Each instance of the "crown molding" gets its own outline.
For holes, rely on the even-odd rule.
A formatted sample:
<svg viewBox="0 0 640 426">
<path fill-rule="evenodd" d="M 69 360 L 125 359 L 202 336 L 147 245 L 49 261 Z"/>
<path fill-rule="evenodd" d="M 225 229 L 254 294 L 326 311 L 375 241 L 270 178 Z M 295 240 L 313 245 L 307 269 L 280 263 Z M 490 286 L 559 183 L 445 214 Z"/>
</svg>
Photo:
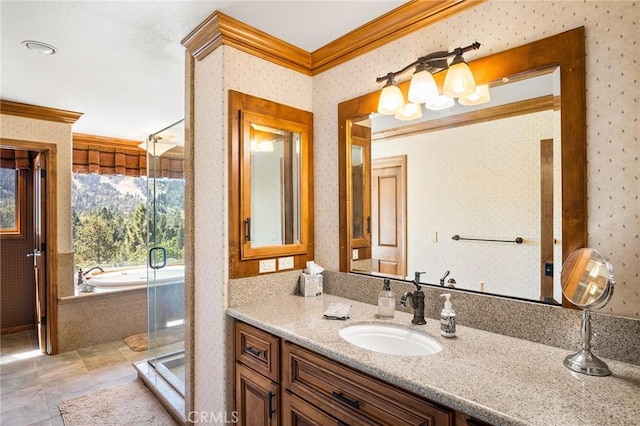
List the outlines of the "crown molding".
<svg viewBox="0 0 640 426">
<path fill-rule="evenodd" d="M 56 122 L 74 124 L 84 113 L 70 111 L 59 109 L 39 106 L 4 100 L 0 100 L 0 113 L 3 114 Z"/>
<path fill-rule="evenodd" d="M 201 60 L 220 46 L 227 45 L 238 49 L 255 56 L 302 73 L 310 75 L 311 63 L 311 54 L 305 50 L 297 47 L 217 11 L 216 11 L 197 27 L 186 37 L 182 40 L 182 44 L 196 60 Z"/>
<path fill-rule="evenodd" d="M 371 21 L 318 49 L 312 53 L 312 75 L 315 75 L 348 61 L 434 23 L 445 19 L 465 10 L 484 2 L 486 0 L 449 0 L 435 1 L 413 0 Z"/>
<path fill-rule="evenodd" d="M 119 148 L 137 149 L 144 151 L 138 146 L 144 141 L 140 140 L 134 140 L 117 138 L 79 133 L 73 133 L 72 136 L 74 144 L 87 144 L 85 145 L 93 144 L 106 147 Z"/>
<path fill-rule="evenodd" d="M 308 75 L 316 75 L 422 28 L 482 3 L 487 0 L 441 0 L 435 1 L 413 0 L 335 40 L 311 53 L 243 23 L 217 11 L 211 15 L 182 40 L 182 44 L 196 60 L 201 60 L 222 45 L 228 45 L 263 59 Z"/>
</svg>

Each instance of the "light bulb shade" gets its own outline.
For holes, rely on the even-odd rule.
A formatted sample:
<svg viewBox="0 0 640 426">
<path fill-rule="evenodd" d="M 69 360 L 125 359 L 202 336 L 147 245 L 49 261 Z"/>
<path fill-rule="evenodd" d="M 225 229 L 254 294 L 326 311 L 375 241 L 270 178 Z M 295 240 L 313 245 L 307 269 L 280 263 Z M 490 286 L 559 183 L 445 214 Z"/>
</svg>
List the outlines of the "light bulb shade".
<svg viewBox="0 0 640 426">
<path fill-rule="evenodd" d="M 422 112 L 421 105 L 417 103 L 407 103 L 401 111 L 395 114 L 395 118 L 402 121 L 408 121 L 417 119 L 422 117 Z"/>
<path fill-rule="evenodd" d="M 378 107 L 378 113 L 385 115 L 392 115 L 402 110 L 404 106 L 404 100 L 403 95 L 398 86 L 391 81 L 389 81 L 382 90 L 379 98 Z"/>
<path fill-rule="evenodd" d="M 441 95 L 432 99 L 425 104 L 425 108 L 436 111 L 446 109 L 454 106 L 455 102 L 454 99 L 445 95 Z"/>
<path fill-rule="evenodd" d="M 461 55 L 455 57 L 446 74 L 443 89 L 443 94 L 452 98 L 463 97 L 474 93 L 476 89 L 475 81 L 470 68 L 463 60 Z"/>
<path fill-rule="evenodd" d="M 439 95 L 437 85 L 432 74 L 426 70 L 421 70 L 413 74 L 410 85 L 408 95 L 409 102 L 418 103 L 425 103 Z"/>
<path fill-rule="evenodd" d="M 461 105 L 470 106 L 479 105 L 490 101 L 490 96 L 489 89 L 488 85 L 481 85 L 476 87 L 476 91 L 470 95 L 463 97 L 459 97 L 458 101 Z"/>
</svg>

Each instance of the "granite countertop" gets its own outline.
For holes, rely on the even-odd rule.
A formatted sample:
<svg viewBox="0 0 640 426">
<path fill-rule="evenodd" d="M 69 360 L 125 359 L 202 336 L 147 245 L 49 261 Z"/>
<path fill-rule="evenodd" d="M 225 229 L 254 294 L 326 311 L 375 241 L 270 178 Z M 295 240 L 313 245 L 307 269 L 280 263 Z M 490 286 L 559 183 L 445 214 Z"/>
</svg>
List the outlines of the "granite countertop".
<svg viewBox="0 0 640 426">
<path fill-rule="evenodd" d="M 378 320 L 375 306 L 326 294 L 315 299 L 289 295 L 266 300 L 259 303 L 227 309 L 228 315 L 342 363 L 396 385 L 401 388 L 496 425 L 636 425 L 640 418 L 640 367 L 612 360 L 606 360 L 613 374 L 608 377 L 593 377 L 573 372 L 563 366 L 563 359 L 572 352 L 554 347 L 457 325 L 457 337 L 450 339 L 439 336 L 439 321 L 427 318 L 427 325 L 415 326 L 410 323 L 413 315 L 397 311 L 393 320 Z M 363 322 L 399 324 L 420 331 L 438 340 L 445 347 L 439 354 L 426 356 L 406 356 L 388 355 L 362 349 L 343 340 L 337 332 L 345 326 Z M 351 303 L 351 318 L 344 321 L 323 319 L 323 314 L 331 302 Z"/>
</svg>

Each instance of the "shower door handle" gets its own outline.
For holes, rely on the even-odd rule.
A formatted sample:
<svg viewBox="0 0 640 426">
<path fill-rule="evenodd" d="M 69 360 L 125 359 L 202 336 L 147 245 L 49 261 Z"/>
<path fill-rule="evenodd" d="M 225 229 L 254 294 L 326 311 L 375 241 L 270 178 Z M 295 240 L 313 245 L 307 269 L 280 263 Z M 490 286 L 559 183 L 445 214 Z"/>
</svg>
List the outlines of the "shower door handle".
<svg viewBox="0 0 640 426">
<path fill-rule="evenodd" d="M 166 266 L 166 260 L 167 258 L 166 253 L 166 248 L 158 246 L 153 248 L 149 250 L 148 259 L 149 263 L 149 267 L 153 269 L 160 269 Z M 162 260 L 159 264 L 154 263 L 154 254 L 157 252 L 162 255 L 161 260 Z"/>
</svg>

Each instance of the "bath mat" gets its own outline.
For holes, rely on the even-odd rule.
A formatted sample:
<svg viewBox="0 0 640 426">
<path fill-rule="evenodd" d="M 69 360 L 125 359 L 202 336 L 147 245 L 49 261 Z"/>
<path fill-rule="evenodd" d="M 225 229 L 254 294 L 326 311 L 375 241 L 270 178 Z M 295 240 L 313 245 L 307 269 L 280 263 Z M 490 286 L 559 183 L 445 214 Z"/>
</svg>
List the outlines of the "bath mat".
<svg viewBox="0 0 640 426">
<path fill-rule="evenodd" d="M 129 336 L 124 339 L 124 341 L 131 350 L 136 352 L 140 352 L 148 350 L 147 337 L 147 333 L 141 333 L 135 335 Z"/>
<path fill-rule="evenodd" d="M 171 426 L 178 425 L 142 382 L 136 380 L 126 384 L 102 390 L 64 401 L 58 406 L 62 415 L 65 426 L 105 425 L 121 426 L 128 425 L 146 425 Z"/>
</svg>

